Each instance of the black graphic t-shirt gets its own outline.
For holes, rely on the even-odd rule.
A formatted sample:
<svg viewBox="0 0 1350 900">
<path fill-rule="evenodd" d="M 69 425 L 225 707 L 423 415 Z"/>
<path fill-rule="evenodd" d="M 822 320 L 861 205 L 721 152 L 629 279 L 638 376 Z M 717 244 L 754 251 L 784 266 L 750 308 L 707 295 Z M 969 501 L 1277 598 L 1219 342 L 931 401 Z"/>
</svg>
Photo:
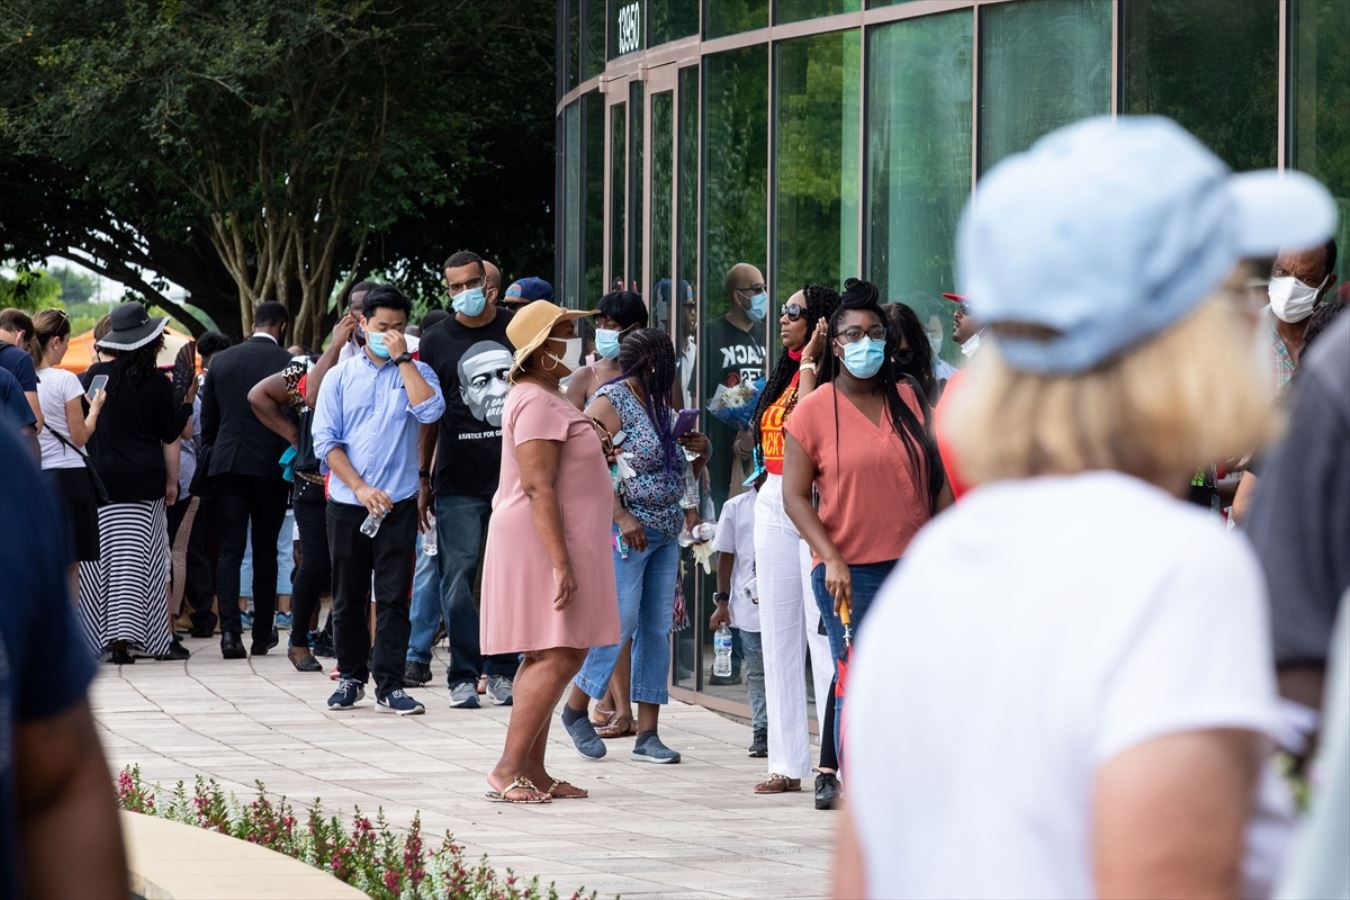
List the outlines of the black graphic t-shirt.
<svg viewBox="0 0 1350 900">
<path fill-rule="evenodd" d="M 765 376 L 766 351 L 762 324 L 758 325 L 750 332 L 745 332 L 730 323 L 723 317 L 708 323 L 705 330 L 707 390 L 709 397 L 719 384 L 732 387 L 744 381 L 753 381 Z"/>
<path fill-rule="evenodd" d="M 440 421 L 434 486 L 435 494 L 489 497 L 497 490 L 500 466 L 502 409 L 509 386 L 507 378 L 512 362 L 513 348 L 505 332 L 513 314 L 499 307 L 493 322 L 479 328 L 466 328 L 453 317 L 436 324 L 420 339 L 420 359 L 432 367 L 440 381 L 447 409 Z"/>
</svg>

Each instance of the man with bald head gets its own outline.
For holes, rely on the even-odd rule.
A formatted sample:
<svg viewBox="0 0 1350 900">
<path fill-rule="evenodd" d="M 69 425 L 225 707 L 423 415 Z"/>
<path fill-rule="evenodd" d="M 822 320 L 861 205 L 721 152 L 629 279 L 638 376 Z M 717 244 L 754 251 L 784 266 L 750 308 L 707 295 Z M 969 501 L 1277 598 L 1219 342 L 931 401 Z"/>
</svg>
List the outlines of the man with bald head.
<svg viewBox="0 0 1350 900">
<path fill-rule="evenodd" d="M 767 333 L 765 321 L 769 313 L 769 300 L 764 277 L 760 269 L 750 263 L 739 263 L 731 267 L 724 281 L 727 313 L 705 325 L 703 343 L 704 401 L 710 398 L 720 385 L 733 387 L 744 382 L 752 383 L 765 375 Z M 753 448 L 751 440 L 711 417 L 704 423 L 708 437 L 714 444 L 713 456 L 708 465 L 714 502 L 719 510 L 724 501 L 745 489 L 742 484 Z"/>
<path fill-rule="evenodd" d="M 484 270 L 485 292 L 490 303 L 495 305 L 501 298 L 502 284 L 502 274 L 500 268 L 487 259 L 482 259 L 482 265 Z"/>
</svg>

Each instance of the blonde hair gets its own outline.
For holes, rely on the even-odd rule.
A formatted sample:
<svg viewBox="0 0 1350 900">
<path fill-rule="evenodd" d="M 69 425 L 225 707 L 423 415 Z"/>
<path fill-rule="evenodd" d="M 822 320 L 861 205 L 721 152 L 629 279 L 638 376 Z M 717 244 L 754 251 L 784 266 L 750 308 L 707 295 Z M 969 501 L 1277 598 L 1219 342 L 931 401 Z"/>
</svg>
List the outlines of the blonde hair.
<svg viewBox="0 0 1350 900">
<path fill-rule="evenodd" d="M 1062 375 L 1029 374 L 1011 369 L 999 354 L 996 340 L 982 348 L 953 401 L 945 429 L 958 458 L 960 476 L 972 484 L 1045 475 L 1067 475 L 1093 470 L 1113 470 L 1132 475 L 1170 491 L 1176 491 L 1200 468 L 1248 453 L 1269 438 L 1274 425 L 1273 394 L 1269 371 L 1259 365 L 1254 333 L 1243 324 L 1225 289 L 1176 325 L 1104 365 L 1087 372 Z"/>
</svg>

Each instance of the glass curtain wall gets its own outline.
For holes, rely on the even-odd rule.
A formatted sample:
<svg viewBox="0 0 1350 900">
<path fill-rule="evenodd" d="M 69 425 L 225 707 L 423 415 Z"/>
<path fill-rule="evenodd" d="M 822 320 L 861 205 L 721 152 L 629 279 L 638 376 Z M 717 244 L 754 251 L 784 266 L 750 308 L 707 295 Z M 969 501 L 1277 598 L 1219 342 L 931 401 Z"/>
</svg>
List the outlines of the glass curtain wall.
<svg viewBox="0 0 1350 900">
<path fill-rule="evenodd" d="M 654 47 L 666 42 L 698 34 L 699 24 L 699 0 L 647 0 L 647 46 Z"/>
<path fill-rule="evenodd" d="M 765 27 L 769 24 L 769 0 L 703 0 L 704 4 L 703 14 L 705 39 L 711 39 Z"/>
<path fill-rule="evenodd" d="M 768 46 L 763 44 L 704 57 L 702 158 L 703 246 L 702 307 L 703 337 L 699 347 L 703 370 L 701 402 L 706 403 L 719 386 L 731 387 L 759 379 L 765 374 L 766 330 L 764 323 L 751 320 L 746 311 L 752 294 L 762 289 L 767 257 L 768 159 Z M 703 424 L 713 444 L 713 457 L 709 465 L 711 495 L 717 512 L 724 501 L 743 490 L 742 482 L 749 470 L 750 438 L 705 415 Z M 742 262 L 750 267 L 732 274 L 733 267 Z"/>
<path fill-rule="evenodd" d="M 861 91 L 861 35 L 854 29 L 781 42 L 775 46 L 775 156 L 774 299 L 771 320 L 789 296 L 810 281 L 841 289 L 844 278 L 858 274 L 859 134 Z"/>
<path fill-rule="evenodd" d="M 581 216 L 582 211 L 581 192 L 581 103 L 573 103 L 563 115 L 563 131 L 566 135 L 565 156 L 563 163 L 563 217 L 566 224 L 563 229 L 562 295 L 564 304 L 574 307 L 581 294 Z"/>
<path fill-rule="evenodd" d="M 581 308 L 590 308 L 597 302 L 603 291 L 604 246 L 603 241 L 604 217 L 604 180 L 605 176 L 604 147 L 605 102 L 602 94 L 592 91 L 582 99 L 582 123 L 584 154 L 584 196 L 581 225 L 583 236 L 582 259 L 582 280 L 576 304 Z"/>
<path fill-rule="evenodd" d="M 699 67 L 689 66 L 680 70 L 677 79 L 678 92 L 676 154 L 678 202 L 676 216 L 676 273 L 669 286 L 675 319 L 675 342 L 682 406 L 699 406 L 697 326 L 698 314 L 693 286 L 697 281 L 698 245 L 698 163 Z M 696 652 L 698 634 L 705 630 L 710 593 L 705 580 L 702 594 L 696 590 L 697 574 L 691 566 L 680 582 L 692 626 L 674 632 L 674 684 L 695 690 Z M 705 411 L 701 427 L 706 431 L 708 415 Z"/>
<path fill-rule="evenodd" d="M 584 0 L 585 8 L 582 14 L 584 34 L 582 53 L 582 82 L 603 72 L 606 61 L 606 10 L 603 0 Z M 574 4 L 580 6 L 583 0 L 569 0 Z"/>
<path fill-rule="evenodd" d="M 861 7 L 861 0 L 777 0 L 774 13 L 776 23 L 786 23 L 849 12 L 857 12 Z"/>
<path fill-rule="evenodd" d="M 1290 82 L 1288 138 L 1289 142 L 1288 164 L 1321 180 L 1336 198 L 1340 213 L 1338 237 L 1338 289 L 1345 292 L 1350 275 L 1350 54 L 1346 50 L 1345 36 L 1350 34 L 1350 3 L 1345 0 L 1293 0 L 1290 5 Z"/>
<path fill-rule="evenodd" d="M 674 210 L 674 90 L 652 92 L 650 117 L 651 139 L 650 193 L 651 209 L 648 246 L 650 250 L 651 270 L 643 292 L 649 304 L 651 326 L 671 334 L 671 273 L 673 250 Z"/>
<path fill-rule="evenodd" d="M 980 13 L 980 58 L 979 167 L 982 174 L 1006 156 L 1024 150 L 1046 133 L 1082 118 L 1111 112 L 1111 0 L 1038 0 L 1034 3 L 1007 3 L 983 8 Z"/>
<path fill-rule="evenodd" d="M 1130 0 L 1121 6 L 1124 49 L 1122 64 L 1122 113 L 1158 113 L 1172 118 L 1192 132 L 1237 171 L 1274 167 L 1277 162 L 1279 0 Z"/>
<path fill-rule="evenodd" d="M 869 180 L 865 211 L 867 270 L 885 300 L 905 302 L 915 310 L 944 359 L 954 363 L 961 357 L 951 337 L 953 307 L 940 294 L 955 289 L 953 249 L 958 218 L 971 190 L 972 13 L 968 10 L 888 23 L 868 30 L 867 153 Z"/>
<path fill-rule="evenodd" d="M 634 291 L 641 292 L 643 283 L 643 263 L 642 254 L 644 187 L 644 86 L 642 82 L 634 81 L 629 84 L 628 100 L 629 116 L 629 169 L 627 175 L 627 184 L 629 189 L 627 239 L 628 276 L 629 282 L 625 287 Z"/>
<path fill-rule="evenodd" d="M 627 194 L 627 107 L 625 103 L 618 103 L 610 106 L 610 194 L 611 198 L 610 219 L 610 282 L 625 280 L 626 275 L 625 250 Z"/>
</svg>

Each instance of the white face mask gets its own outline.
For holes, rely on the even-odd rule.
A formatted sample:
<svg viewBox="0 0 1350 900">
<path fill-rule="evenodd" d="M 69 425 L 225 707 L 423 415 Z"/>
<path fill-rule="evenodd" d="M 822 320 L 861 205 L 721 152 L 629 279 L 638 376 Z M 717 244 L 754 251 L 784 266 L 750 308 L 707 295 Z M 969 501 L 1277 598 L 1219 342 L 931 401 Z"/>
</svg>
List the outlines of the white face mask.
<svg viewBox="0 0 1350 900">
<path fill-rule="evenodd" d="M 982 332 L 978 332 L 965 341 L 961 346 L 961 352 L 964 358 L 968 358 L 972 357 L 978 349 L 981 341 Z"/>
<path fill-rule="evenodd" d="M 561 357 L 549 351 L 546 355 L 571 373 L 580 367 L 581 361 L 582 341 L 578 336 L 571 338 L 549 338 L 549 343 L 553 345 L 560 343 L 565 344 L 566 348 Z"/>
<path fill-rule="evenodd" d="M 1279 319 L 1288 324 L 1300 323 L 1311 316 L 1322 289 L 1326 282 L 1326 278 L 1316 286 L 1310 286 L 1293 276 L 1270 278 L 1268 289 L 1268 293 L 1272 313 Z"/>
</svg>

